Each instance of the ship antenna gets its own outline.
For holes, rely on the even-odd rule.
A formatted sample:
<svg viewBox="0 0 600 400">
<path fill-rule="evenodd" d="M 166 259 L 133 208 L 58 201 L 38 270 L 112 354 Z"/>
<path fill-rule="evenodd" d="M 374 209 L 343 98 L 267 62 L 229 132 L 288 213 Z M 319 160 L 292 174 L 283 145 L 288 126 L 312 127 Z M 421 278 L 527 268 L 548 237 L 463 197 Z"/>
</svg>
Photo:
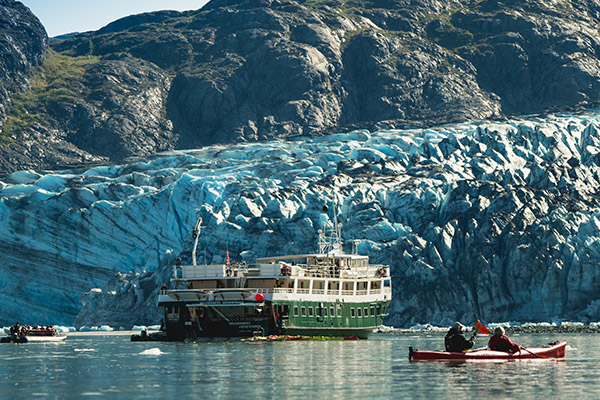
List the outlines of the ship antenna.
<svg viewBox="0 0 600 400">
<path fill-rule="evenodd" d="M 192 236 L 194 239 L 194 243 L 192 253 L 192 263 L 195 267 L 197 265 L 196 260 L 196 252 L 198 241 L 199 235 L 201 228 L 202 220 L 201 216 L 199 216 L 196 224 L 192 232 Z"/>
<path fill-rule="evenodd" d="M 336 253 L 342 251 L 342 245 L 340 227 L 337 218 L 337 212 L 334 206 L 333 225 L 328 235 L 326 224 L 324 223 L 322 228 L 319 232 L 319 253 L 322 254 Z M 326 204 L 323 208 L 323 212 L 327 212 L 329 210 Z"/>
<path fill-rule="evenodd" d="M 332 251 L 337 252 L 341 252 L 342 248 L 341 235 L 340 228 L 338 223 L 337 214 L 337 210 L 335 206 L 334 207 L 334 228 L 333 226 L 334 231 L 332 233 Z"/>
</svg>

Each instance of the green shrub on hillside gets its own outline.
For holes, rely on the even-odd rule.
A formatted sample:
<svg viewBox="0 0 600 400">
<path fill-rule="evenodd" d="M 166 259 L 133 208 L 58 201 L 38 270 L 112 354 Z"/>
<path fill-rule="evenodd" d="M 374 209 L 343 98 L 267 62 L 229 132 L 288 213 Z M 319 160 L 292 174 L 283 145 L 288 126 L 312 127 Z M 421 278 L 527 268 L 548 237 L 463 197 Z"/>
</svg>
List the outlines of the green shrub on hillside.
<svg viewBox="0 0 600 400">
<path fill-rule="evenodd" d="M 71 57 L 50 50 L 42 66 L 37 68 L 30 80 L 31 90 L 11 95 L 11 104 L 7 119 L 2 128 L 2 136 L 6 137 L 23 130 L 36 123 L 45 124 L 58 108 L 66 104 L 74 104 L 82 95 L 84 75 L 89 66 L 97 62 L 98 58 L 93 56 Z"/>
</svg>

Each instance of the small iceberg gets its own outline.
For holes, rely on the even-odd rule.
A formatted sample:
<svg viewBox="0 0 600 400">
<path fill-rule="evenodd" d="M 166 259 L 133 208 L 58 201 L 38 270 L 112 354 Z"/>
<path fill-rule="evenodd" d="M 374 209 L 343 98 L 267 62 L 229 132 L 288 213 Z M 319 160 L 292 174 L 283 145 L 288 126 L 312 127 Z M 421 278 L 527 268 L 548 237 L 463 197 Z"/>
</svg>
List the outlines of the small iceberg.
<svg viewBox="0 0 600 400">
<path fill-rule="evenodd" d="M 98 329 L 98 331 L 106 332 L 110 332 L 115 330 L 111 327 L 107 325 L 101 325 Z"/>
<path fill-rule="evenodd" d="M 63 333 L 73 332 L 77 330 L 73 327 L 69 327 L 63 326 L 55 325 L 53 326 L 56 331 L 56 332 Z"/>
<path fill-rule="evenodd" d="M 135 331 L 140 331 L 147 330 L 146 326 L 141 325 L 141 326 L 136 325 L 130 330 Z"/>
<path fill-rule="evenodd" d="M 165 354 L 158 348 L 153 348 L 142 351 L 140 354 L 143 355 L 158 355 Z"/>
</svg>

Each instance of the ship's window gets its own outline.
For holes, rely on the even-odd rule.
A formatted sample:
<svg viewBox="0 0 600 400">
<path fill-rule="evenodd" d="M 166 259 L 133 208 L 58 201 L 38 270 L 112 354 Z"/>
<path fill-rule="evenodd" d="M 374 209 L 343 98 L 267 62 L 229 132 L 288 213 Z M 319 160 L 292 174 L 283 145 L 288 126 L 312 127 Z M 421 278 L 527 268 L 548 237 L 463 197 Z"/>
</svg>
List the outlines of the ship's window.
<svg viewBox="0 0 600 400">
<path fill-rule="evenodd" d="M 330 308 L 330 316 L 334 317 L 335 315 L 334 307 L 332 305 Z"/>
<path fill-rule="evenodd" d="M 370 312 L 371 316 L 374 316 L 375 314 L 375 307 L 373 306 L 370 307 Z"/>
<path fill-rule="evenodd" d="M 306 309 L 305 307 L 301 307 L 301 314 L 304 318 L 306 315 Z"/>
<path fill-rule="evenodd" d="M 353 308 L 350 309 L 351 313 L 351 317 L 355 317 L 355 309 Z"/>
<path fill-rule="evenodd" d="M 315 312 L 317 316 L 321 316 L 322 314 L 322 309 L 319 307 L 315 307 Z"/>
<path fill-rule="evenodd" d="M 299 315 L 299 311 L 298 306 L 294 306 L 293 311 L 294 316 L 298 316 Z"/>
<path fill-rule="evenodd" d="M 287 305 L 283 305 L 283 307 L 282 314 L 285 315 L 289 315 L 289 305 L 285 304 Z M 297 313 L 296 314 L 297 316 Z"/>
<path fill-rule="evenodd" d="M 384 280 L 384 287 L 390 287 L 390 281 L 391 280 L 388 279 Z"/>
<path fill-rule="evenodd" d="M 361 308 L 357 308 L 357 312 L 358 316 L 357 314 L 358 317 L 362 317 L 362 310 Z"/>
<path fill-rule="evenodd" d="M 364 310 L 364 316 L 367 317 L 369 316 L 369 313 L 368 308 L 365 307 Z"/>
<path fill-rule="evenodd" d="M 167 309 L 167 313 L 171 314 L 172 312 L 172 307 L 168 306 Z"/>
<path fill-rule="evenodd" d="M 311 317 L 313 316 L 313 309 L 314 308 L 310 307 L 308 309 L 308 316 Z"/>
<path fill-rule="evenodd" d="M 325 317 L 329 316 L 328 315 L 328 310 L 326 307 L 322 309 L 323 315 Z"/>
<path fill-rule="evenodd" d="M 342 316 L 342 313 L 341 306 L 338 305 L 337 310 L 337 316 L 340 317 Z"/>
</svg>

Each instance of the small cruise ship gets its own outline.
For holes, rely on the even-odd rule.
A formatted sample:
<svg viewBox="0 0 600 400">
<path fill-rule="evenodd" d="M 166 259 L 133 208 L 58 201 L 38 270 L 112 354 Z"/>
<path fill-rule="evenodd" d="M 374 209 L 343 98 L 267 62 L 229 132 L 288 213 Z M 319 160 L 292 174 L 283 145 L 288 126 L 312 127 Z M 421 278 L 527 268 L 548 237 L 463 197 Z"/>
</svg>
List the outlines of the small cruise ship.
<svg viewBox="0 0 600 400">
<path fill-rule="evenodd" d="M 316 253 L 258 258 L 254 264 L 229 262 L 229 254 L 225 263 L 196 265 L 196 251 L 201 221 L 200 217 L 192 234 L 195 239 L 192 255 L 192 265 L 182 265 L 178 260 L 174 267 L 170 288 L 163 287 L 159 295 L 158 304 L 163 310 L 163 326 L 168 340 L 178 341 L 198 337 L 247 337 L 272 335 L 354 337 L 366 339 L 373 330 L 381 326 L 392 296 L 390 270 L 388 266 L 369 264 L 368 256 L 344 253 L 337 223 L 327 233 L 324 228 L 318 234 L 318 249 Z"/>
</svg>

